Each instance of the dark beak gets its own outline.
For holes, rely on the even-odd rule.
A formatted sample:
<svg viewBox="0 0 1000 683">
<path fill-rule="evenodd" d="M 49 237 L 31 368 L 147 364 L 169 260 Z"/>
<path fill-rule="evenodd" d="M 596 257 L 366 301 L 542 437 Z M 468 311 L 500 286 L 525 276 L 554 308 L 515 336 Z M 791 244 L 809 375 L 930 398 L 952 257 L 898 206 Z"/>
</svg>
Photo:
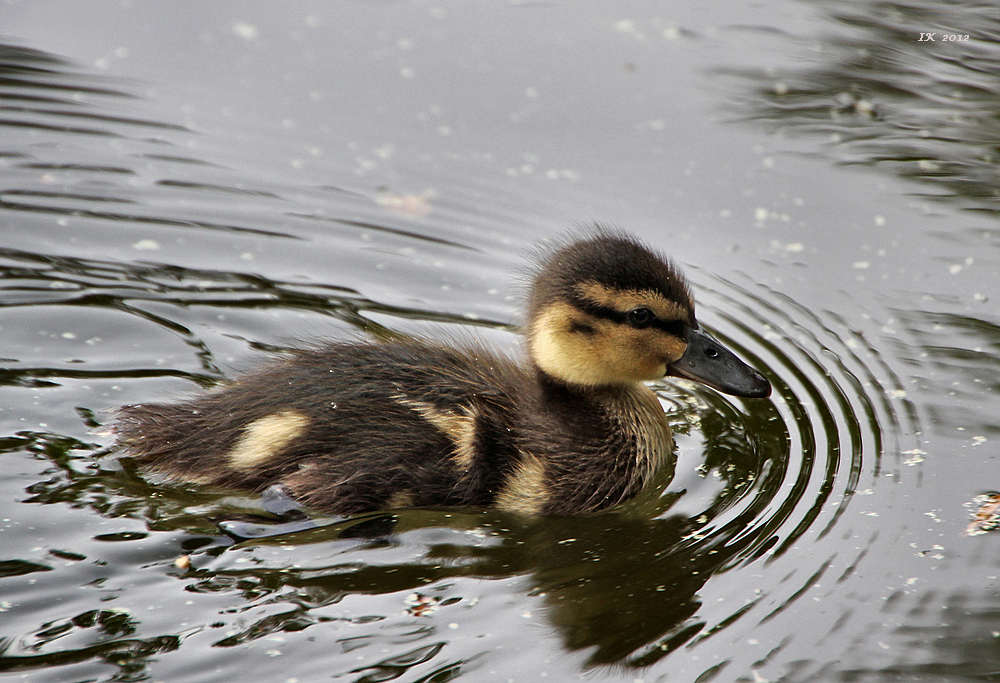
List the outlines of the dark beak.
<svg viewBox="0 0 1000 683">
<path fill-rule="evenodd" d="M 687 350 L 681 358 L 667 368 L 667 374 L 700 382 L 721 392 L 740 397 L 755 398 L 767 398 L 771 392 L 771 385 L 764 376 L 743 362 L 732 352 L 708 334 L 700 330 L 691 330 Z"/>
</svg>

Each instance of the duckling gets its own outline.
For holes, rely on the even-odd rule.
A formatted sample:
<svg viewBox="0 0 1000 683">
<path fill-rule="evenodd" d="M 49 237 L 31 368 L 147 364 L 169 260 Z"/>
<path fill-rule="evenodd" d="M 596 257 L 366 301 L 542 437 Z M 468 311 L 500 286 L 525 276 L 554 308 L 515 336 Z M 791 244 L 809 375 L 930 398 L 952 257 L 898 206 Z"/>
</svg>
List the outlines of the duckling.
<svg viewBox="0 0 1000 683">
<path fill-rule="evenodd" d="M 524 338 L 528 357 L 520 363 L 473 344 L 451 345 L 424 339 L 340 342 L 294 351 L 290 357 L 181 403 L 123 406 L 116 425 L 117 443 L 142 466 L 191 482 L 260 491 L 276 485 L 301 505 L 329 513 L 344 514 L 383 509 L 431 506 L 480 506 L 530 514 L 572 515 L 605 509 L 635 496 L 673 451 L 673 439 L 660 402 L 644 382 L 674 376 L 702 382 L 714 389 L 741 397 L 768 397 L 770 383 L 699 327 L 689 286 L 671 262 L 630 236 L 598 227 L 594 232 L 550 250 L 538 266 L 530 292 Z"/>
</svg>

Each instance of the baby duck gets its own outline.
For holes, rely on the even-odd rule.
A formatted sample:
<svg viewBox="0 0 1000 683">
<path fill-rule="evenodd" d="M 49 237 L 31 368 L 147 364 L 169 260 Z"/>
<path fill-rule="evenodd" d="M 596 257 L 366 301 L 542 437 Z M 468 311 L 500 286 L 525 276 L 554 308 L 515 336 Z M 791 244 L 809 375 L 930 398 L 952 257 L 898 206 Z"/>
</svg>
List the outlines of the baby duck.
<svg viewBox="0 0 1000 683">
<path fill-rule="evenodd" d="M 475 345 L 453 346 L 426 340 L 354 341 L 294 351 L 291 357 L 182 403 L 123 406 L 116 427 L 118 444 L 144 466 L 187 481 L 259 491 L 275 485 L 306 507 L 339 514 L 416 506 L 481 506 L 532 514 L 573 515 L 607 508 L 637 495 L 674 448 L 672 436 L 660 403 L 644 382 L 670 375 L 699 381 L 722 392 L 744 397 L 768 397 L 770 383 L 698 326 L 688 285 L 670 262 L 627 235 L 601 230 L 550 251 L 540 264 L 531 287 L 525 335 L 528 359 L 521 364 Z"/>
</svg>

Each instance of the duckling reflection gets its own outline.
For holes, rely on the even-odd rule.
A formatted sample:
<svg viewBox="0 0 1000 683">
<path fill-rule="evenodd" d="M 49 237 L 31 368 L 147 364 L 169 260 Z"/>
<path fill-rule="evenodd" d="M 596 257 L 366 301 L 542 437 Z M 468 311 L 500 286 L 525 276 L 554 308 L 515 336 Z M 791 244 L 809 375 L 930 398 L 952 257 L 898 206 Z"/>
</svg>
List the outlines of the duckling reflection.
<svg viewBox="0 0 1000 683">
<path fill-rule="evenodd" d="M 478 506 L 531 514 L 574 515 L 603 509 L 634 497 L 673 452 L 672 435 L 657 397 L 643 382 L 673 375 L 702 382 L 720 391 L 743 397 L 767 397 L 770 383 L 698 327 L 692 295 L 683 277 L 668 260 L 627 235 L 598 228 L 594 232 L 553 249 L 540 261 L 530 293 L 525 333 L 527 358 L 522 364 L 474 345 L 452 346 L 426 340 L 357 341 L 295 351 L 290 358 L 240 378 L 222 388 L 177 404 L 147 404 L 122 407 L 116 428 L 119 444 L 143 466 L 192 482 L 256 490 L 277 485 L 302 505 L 330 513 L 346 514 L 390 508 L 441 506 Z"/>
</svg>

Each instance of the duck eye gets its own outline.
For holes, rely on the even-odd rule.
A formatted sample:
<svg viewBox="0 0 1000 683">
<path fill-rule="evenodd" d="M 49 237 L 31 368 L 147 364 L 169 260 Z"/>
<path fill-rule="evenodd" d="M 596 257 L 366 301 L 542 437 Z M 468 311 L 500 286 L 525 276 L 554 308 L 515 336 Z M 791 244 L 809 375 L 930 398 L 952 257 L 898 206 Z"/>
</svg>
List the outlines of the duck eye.
<svg viewBox="0 0 1000 683">
<path fill-rule="evenodd" d="M 648 326 L 654 320 L 654 314 L 650 309 L 642 307 L 633 310 L 628 313 L 628 322 L 635 327 L 640 328 Z"/>
</svg>

